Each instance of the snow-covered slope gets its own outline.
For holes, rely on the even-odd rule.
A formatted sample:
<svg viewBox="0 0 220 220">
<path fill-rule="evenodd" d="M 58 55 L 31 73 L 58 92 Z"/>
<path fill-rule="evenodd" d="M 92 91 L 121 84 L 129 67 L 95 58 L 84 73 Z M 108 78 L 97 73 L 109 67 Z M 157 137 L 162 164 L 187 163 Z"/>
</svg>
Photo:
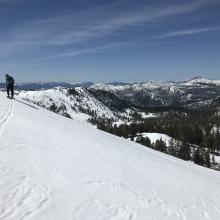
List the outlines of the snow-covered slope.
<svg viewBox="0 0 220 220">
<path fill-rule="evenodd" d="M 158 220 L 165 219 L 173 220 L 184 219 L 195 220 L 220 219 L 220 176 L 219 172 L 195 165 L 152 150 L 122 138 L 116 137 L 98 130 L 88 125 L 58 115 L 44 109 L 14 100 L 7 99 L 4 94 L 0 93 L 0 220 L 23 220 L 28 219 L 39 220 L 139 220 L 154 219 Z"/>
<path fill-rule="evenodd" d="M 110 118 L 115 119 L 117 118 L 117 114 L 93 96 L 86 89 L 82 87 L 78 87 L 71 90 L 76 94 L 69 94 L 69 90 L 66 88 L 61 88 L 57 88 L 37 91 L 23 91 L 19 92 L 19 97 L 23 99 L 39 105 L 43 107 L 54 111 L 62 115 L 68 116 L 72 118 L 78 119 L 80 121 L 84 121 L 88 120 L 91 116 L 104 117 L 110 119 Z"/>
</svg>

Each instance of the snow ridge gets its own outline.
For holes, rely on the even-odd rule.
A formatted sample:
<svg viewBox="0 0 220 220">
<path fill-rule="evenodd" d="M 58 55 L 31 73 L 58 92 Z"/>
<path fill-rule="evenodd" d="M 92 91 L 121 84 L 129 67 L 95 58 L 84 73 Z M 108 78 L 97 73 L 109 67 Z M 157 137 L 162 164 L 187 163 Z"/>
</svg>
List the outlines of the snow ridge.
<svg viewBox="0 0 220 220">
<path fill-rule="evenodd" d="M 68 116 L 75 119 L 83 122 L 91 118 L 91 115 L 95 115 L 98 117 L 102 117 L 116 119 L 117 117 L 117 113 L 113 111 L 94 97 L 85 89 L 81 87 L 74 88 L 77 94 L 75 95 L 68 95 L 68 89 L 59 87 L 53 89 L 37 91 L 23 91 L 19 93 L 19 97 L 23 99 L 39 105 L 50 110 L 53 104 L 56 108 L 55 111 L 65 116 Z"/>
</svg>

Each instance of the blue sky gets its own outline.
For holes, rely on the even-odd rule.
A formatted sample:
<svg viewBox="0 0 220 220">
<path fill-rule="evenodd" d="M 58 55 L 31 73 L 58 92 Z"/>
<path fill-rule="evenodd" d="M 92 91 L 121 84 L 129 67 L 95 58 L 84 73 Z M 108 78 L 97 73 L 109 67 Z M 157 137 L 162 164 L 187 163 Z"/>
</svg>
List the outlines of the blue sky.
<svg viewBox="0 0 220 220">
<path fill-rule="evenodd" d="M 1 82 L 5 73 L 12 73 L 18 82 L 41 81 L 91 81 L 96 82 L 119 81 L 141 81 L 151 79 L 171 80 L 186 79 L 197 75 L 220 80 L 220 0 L 214 0 L 134 0 L 36 0 L 0 0 L 0 64 Z"/>
</svg>

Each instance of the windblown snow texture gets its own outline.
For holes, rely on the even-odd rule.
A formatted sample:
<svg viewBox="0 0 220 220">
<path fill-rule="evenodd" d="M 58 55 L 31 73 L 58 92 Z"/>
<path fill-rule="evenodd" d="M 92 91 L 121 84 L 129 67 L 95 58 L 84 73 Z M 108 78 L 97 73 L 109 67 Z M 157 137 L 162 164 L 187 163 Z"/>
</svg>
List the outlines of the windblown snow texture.
<svg viewBox="0 0 220 220">
<path fill-rule="evenodd" d="M 89 125 L 78 122 L 61 116 L 41 108 L 36 109 L 15 100 L 6 99 L 5 94 L 0 92 L 0 220 L 23 220 L 27 219 L 38 220 L 126 220 L 167 219 L 171 220 L 186 219 L 193 220 L 220 219 L 220 176 L 219 172 L 195 165 L 152 150 L 122 138 L 116 137 L 98 130 Z"/>
</svg>

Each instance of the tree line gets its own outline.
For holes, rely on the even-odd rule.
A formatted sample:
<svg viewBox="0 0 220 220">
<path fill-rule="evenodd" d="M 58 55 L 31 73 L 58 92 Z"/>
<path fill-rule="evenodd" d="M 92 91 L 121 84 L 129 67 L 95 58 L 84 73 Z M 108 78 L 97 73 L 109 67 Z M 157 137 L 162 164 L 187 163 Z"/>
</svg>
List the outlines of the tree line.
<svg viewBox="0 0 220 220">
<path fill-rule="evenodd" d="M 112 122 L 107 122 L 104 120 L 98 122 L 97 128 L 121 137 L 128 138 L 148 147 L 150 147 L 154 149 L 171 155 L 186 160 L 193 160 L 197 164 L 209 167 L 215 164 L 214 155 L 220 156 L 220 117 L 217 111 L 210 110 L 203 112 L 182 112 L 172 111 L 160 113 L 159 117 L 155 118 L 149 118 L 142 120 L 138 116 L 130 124 L 113 125 Z M 145 132 L 153 132 L 166 134 L 174 139 L 167 146 L 165 142 L 159 140 L 151 144 L 149 139 L 141 136 L 141 134 Z"/>
</svg>

